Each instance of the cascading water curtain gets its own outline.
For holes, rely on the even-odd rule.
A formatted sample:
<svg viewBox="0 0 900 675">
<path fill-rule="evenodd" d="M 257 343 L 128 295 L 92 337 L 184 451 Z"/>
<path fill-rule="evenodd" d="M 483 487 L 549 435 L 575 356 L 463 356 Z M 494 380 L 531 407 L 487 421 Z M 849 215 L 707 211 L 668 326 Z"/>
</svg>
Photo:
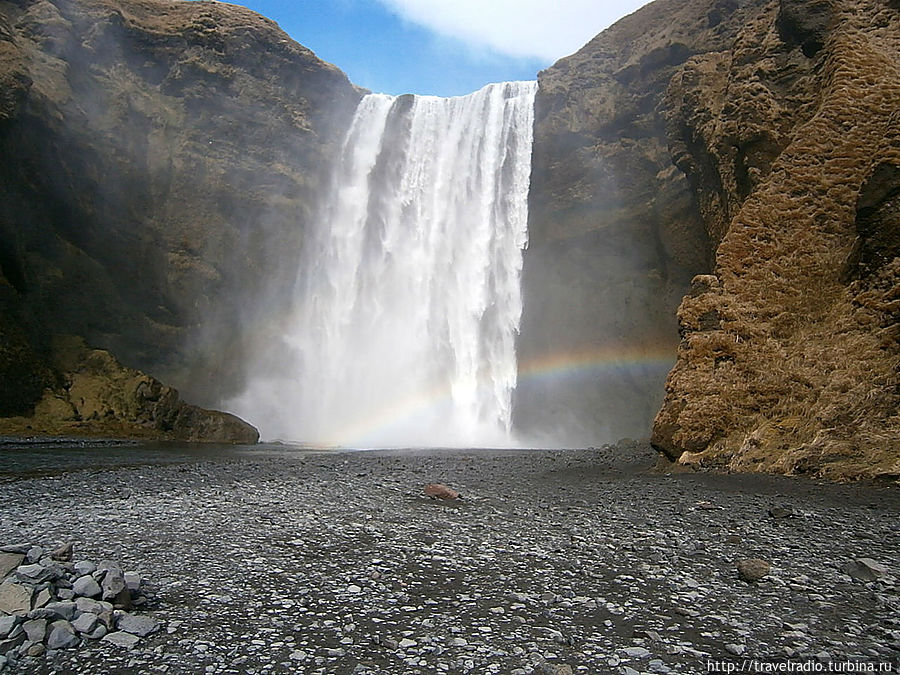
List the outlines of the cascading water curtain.
<svg viewBox="0 0 900 675">
<path fill-rule="evenodd" d="M 520 285 L 523 250 L 527 241 L 527 203 L 530 175 L 535 81 L 492 84 L 469 96 L 448 98 L 372 94 L 362 98 L 343 148 L 332 191 L 316 232 L 311 234 L 300 269 L 296 305 L 281 341 L 278 372 L 258 375 L 232 408 L 260 426 L 264 438 L 368 447 L 377 446 L 502 445 L 509 443 L 512 393 L 516 383 L 515 340 L 522 312 Z"/>
</svg>

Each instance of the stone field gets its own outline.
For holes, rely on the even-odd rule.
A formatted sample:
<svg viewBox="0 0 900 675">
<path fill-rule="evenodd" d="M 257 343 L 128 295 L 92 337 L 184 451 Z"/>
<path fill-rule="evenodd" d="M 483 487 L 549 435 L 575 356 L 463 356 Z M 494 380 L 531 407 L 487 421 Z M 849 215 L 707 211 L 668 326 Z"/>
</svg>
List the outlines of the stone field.
<svg viewBox="0 0 900 675">
<path fill-rule="evenodd" d="M 21 654 L 21 643 L 0 657 L 0 671 L 30 673 L 499 673 L 620 673 L 704 673 L 715 662 L 760 658 L 822 663 L 849 659 L 896 665 L 900 654 L 900 490 L 890 484 L 833 485 L 805 479 L 667 472 L 644 443 L 624 443 L 590 450 L 448 450 L 315 452 L 280 449 L 180 455 L 170 463 L 142 463 L 140 446 L 130 467 L 98 462 L 87 467 L 0 474 L 0 545 L 41 547 L 46 553 L 72 542 L 75 560 L 112 561 L 139 579 L 143 604 L 131 612 L 157 628 L 138 639 L 107 640 L 125 609 L 111 609 L 108 629 L 92 634 L 74 631 L 72 640 Z M 456 500 L 429 499 L 422 491 L 428 483 L 442 483 L 463 494 Z M 1 641 L 29 618 L 21 607 L 19 619 L 0 616 Z M 6 468 L 16 465 L 16 449 L 1 449 Z M 21 567 L 5 571 L 11 584 Z"/>
</svg>

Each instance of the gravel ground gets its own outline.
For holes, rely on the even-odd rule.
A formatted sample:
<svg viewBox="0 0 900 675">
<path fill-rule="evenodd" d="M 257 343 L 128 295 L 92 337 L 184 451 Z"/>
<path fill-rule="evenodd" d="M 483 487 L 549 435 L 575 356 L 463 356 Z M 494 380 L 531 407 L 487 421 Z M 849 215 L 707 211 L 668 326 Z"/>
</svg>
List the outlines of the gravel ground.
<svg viewBox="0 0 900 675">
<path fill-rule="evenodd" d="M 900 491 L 895 485 L 833 485 L 802 479 L 650 471 L 656 456 L 641 443 L 592 450 L 454 450 L 349 452 L 225 451 L 134 466 L 96 464 L 55 474 L 45 466 L 33 474 L 14 473 L 16 450 L 0 449 L 6 475 L 0 476 L 0 544 L 29 542 L 51 548 L 73 540 L 78 558 L 116 560 L 150 580 L 148 613 L 164 627 L 132 649 L 90 640 L 78 650 L 59 650 L 6 667 L 25 673 L 609 673 L 717 673 L 725 663 L 747 668 L 748 659 L 786 659 L 817 664 L 854 658 L 897 665 L 900 654 Z M 839 568 L 859 558 L 872 558 L 889 569 L 874 582 L 855 581 Z M 740 580 L 734 564 L 744 557 L 771 562 L 771 573 L 757 584 Z M 465 499 L 449 502 L 425 498 L 421 489 L 428 482 L 442 482 L 460 491 Z"/>
</svg>

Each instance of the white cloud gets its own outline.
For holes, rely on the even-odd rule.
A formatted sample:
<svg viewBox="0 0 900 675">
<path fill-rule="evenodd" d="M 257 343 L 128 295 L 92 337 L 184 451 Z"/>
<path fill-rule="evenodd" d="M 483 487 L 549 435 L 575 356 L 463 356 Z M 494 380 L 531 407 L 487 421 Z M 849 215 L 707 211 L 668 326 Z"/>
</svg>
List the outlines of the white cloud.
<svg viewBox="0 0 900 675">
<path fill-rule="evenodd" d="M 612 2 L 600 0 L 377 0 L 403 18 L 432 30 L 439 34 L 456 38 L 477 47 L 486 47 L 512 57 L 534 57 L 552 61 L 575 52 L 597 34 L 620 18 L 646 4 L 648 0 L 617 0 Z"/>
</svg>

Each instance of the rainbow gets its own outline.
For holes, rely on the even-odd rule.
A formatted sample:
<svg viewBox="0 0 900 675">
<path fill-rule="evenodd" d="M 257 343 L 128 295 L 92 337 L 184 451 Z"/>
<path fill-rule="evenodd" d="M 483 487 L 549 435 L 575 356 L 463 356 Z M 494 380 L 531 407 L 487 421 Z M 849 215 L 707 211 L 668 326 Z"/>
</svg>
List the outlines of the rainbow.
<svg viewBox="0 0 900 675">
<path fill-rule="evenodd" d="M 558 381 L 568 379 L 600 378 L 624 371 L 636 374 L 662 373 L 671 369 L 675 362 L 675 347 L 642 346 L 628 347 L 619 345 L 578 349 L 546 355 L 520 363 L 518 370 L 518 385 L 547 381 Z M 377 447 L 369 439 L 389 437 L 391 430 L 401 428 L 424 416 L 440 417 L 442 409 L 449 409 L 451 401 L 450 388 L 445 382 L 404 399 L 389 401 L 378 411 L 363 417 L 344 427 L 339 436 L 328 440 L 327 445 L 357 448 Z M 497 446 L 509 446 L 509 440 L 497 438 Z"/>
<path fill-rule="evenodd" d="M 603 347 L 583 348 L 570 351 L 554 353 L 519 363 L 518 378 L 519 383 L 537 380 L 578 376 L 601 376 L 605 373 L 623 370 L 670 370 L 675 364 L 675 346 L 632 347 L 617 345 Z"/>
</svg>

